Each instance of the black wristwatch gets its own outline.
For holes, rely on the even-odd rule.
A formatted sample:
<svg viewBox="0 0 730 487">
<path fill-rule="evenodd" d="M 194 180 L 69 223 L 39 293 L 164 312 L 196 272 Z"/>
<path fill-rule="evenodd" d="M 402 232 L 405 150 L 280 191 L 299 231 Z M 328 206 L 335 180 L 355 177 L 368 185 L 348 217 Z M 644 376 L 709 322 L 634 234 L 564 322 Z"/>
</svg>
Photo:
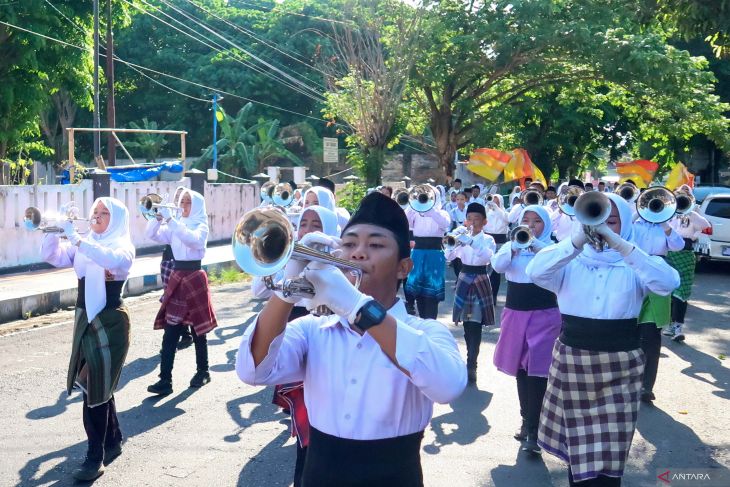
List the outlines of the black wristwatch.
<svg viewBox="0 0 730 487">
<path fill-rule="evenodd" d="M 357 327 L 364 331 L 383 322 L 386 316 L 387 311 L 380 303 L 373 299 L 364 304 L 360 309 L 356 315 L 355 324 Z"/>
</svg>

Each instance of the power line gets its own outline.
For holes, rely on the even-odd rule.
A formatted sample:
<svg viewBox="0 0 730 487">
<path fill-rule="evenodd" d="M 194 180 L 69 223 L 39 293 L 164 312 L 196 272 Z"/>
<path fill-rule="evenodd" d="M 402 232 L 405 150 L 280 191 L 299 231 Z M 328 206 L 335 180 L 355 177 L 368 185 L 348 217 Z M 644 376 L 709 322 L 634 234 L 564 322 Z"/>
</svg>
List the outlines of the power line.
<svg viewBox="0 0 730 487">
<path fill-rule="evenodd" d="M 321 20 L 326 22 L 335 23 L 352 26 L 355 23 L 351 21 L 345 21 L 329 18 L 314 16 L 296 12 L 284 10 L 266 9 L 262 6 L 249 3 L 239 0 L 234 1 L 236 2 L 230 2 L 237 4 L 246 5 L 262 11 L 271 13 L 271 12 L 303 17 L 310 18 L 317 20 Z"/>
</svg>

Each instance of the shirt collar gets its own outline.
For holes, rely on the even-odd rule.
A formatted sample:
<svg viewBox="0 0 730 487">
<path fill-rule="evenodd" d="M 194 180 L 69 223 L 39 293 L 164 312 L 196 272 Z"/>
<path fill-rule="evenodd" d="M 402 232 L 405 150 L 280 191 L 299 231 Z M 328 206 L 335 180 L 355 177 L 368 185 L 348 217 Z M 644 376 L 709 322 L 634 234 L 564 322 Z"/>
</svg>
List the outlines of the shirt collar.
<svg viewBox="0 0 730 487">
<path fill-rule="evenodd" d="M 387 311 L 390 314 L 396 319 L 404 322 L 408 316 L 404 302 L 398 297 L 396 301 Z M 336 326 L 338 324 L 345 328 L 350 328 L 350 326 L 344 318 L 337 315 L 327 316 L 320 328 L 326 328 Z"/>
</svg>

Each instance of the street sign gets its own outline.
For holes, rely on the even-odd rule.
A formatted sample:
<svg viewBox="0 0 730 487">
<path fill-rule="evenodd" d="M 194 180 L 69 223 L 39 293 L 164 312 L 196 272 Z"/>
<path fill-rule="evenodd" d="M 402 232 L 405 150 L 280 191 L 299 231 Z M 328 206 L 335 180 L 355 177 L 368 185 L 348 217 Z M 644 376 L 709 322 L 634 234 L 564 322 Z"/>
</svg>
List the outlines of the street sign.
<svg viewBox="0 0 730 487">
<path fill-rule="evenodd" d="M 339 162 L 338 143 L 338 138 L 323 137 L 323 162 L 328 163 L 335 163 Z"/>
</svg>

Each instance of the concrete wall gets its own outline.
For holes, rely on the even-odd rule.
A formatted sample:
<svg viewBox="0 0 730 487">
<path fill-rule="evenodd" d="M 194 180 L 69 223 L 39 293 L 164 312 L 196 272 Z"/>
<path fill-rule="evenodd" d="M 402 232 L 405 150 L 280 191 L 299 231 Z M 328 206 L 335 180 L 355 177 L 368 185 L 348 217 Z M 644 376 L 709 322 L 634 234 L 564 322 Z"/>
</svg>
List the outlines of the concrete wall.
<svg viewBox="0 0 730 487">
<path fill-rule="evenodd" d="M 0 186 L 0 269 L 40 263 L 40 247 L 43 236 L 42 232 L 28 232 L 23 225 L 24 209 L 34 205 L 43 212 L 54 212 L 64 203 L 74 201 L 84 217 L 88 215 L 93 201 L 92 180 L 85 180 L 76 185 Z M 210 241 L 229 240 L 236 223 L 246 211 L 256 206 L 258 202 L 258 188 L 253 184 L 206 184 L 205 192 L 210 228 Z M 130 230 L 137 250 L 160 245 L 143 237 L 146 221 L 137 209 L 139 199 L 149 193 L 156 193 L 171 199 L 177 186 L 190 187 L 189 177 L 176 182 L 156 181 L 129 183 L 111 183 L 111 195 L 125 203 L 130 212 Z M 85 228 L 85 224 L 79 222 L 79 230 Z"/>
</svg>

